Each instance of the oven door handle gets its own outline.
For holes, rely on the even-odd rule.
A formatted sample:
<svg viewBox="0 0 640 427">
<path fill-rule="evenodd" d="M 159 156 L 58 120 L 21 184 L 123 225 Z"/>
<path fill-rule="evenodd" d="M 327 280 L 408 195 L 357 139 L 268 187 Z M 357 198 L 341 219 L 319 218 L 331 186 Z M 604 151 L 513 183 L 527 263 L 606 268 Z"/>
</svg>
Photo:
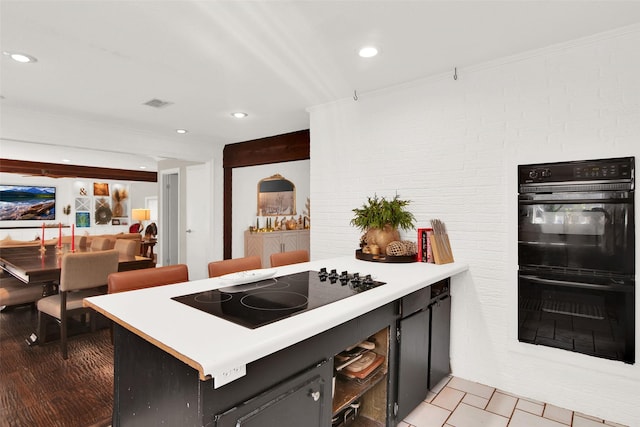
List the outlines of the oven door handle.
<svg viewBox="0 0 640 427">
<path fill-rule="evenodd" d="M 597 290 L 604 290 L 608 291 L 621 290 L 627 290 L 628 286 L 611 284 L 599 284 L 589 283 L 574 281 L 570 281 L 553 279 L 549 279 L 536 276 L 528 275 L 520 275 L 521 278 L 535 282 L 543 284 L 557 285 L 570 287 L 585 288 Z"/>
<path fill-rule="evenodd" d="M 632 198 L 613 198 L 591 199 L 569 199 L 571 198 L 563 199 L 538 199 L 520 198 L 517 202 L 521 205 L 555 205 L 578 204 L 632 204 Z"/>
</svg>

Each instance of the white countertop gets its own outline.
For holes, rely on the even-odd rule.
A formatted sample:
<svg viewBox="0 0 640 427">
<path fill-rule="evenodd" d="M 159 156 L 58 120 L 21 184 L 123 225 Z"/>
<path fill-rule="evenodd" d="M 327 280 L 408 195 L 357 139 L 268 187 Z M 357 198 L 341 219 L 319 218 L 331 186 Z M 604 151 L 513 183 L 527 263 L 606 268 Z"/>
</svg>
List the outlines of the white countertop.
<svg viewBox="0 0 640 427">
<path fill-rule="evenodd" d="M 441 265 L 422 263 L 378 263 L 358 260 L 353 257 L 343 257 L 277 267 L 277 276 L 326 267 L 328 271 L 334 268 L 339 272 L 346 270 L 350 273 L 371 274 L 376 280 L 387 282 L 383 286 L 331 303 L 255 329 L 250 329 L 225 320 L 173 300 L 172 297 L 229 286 L 219 277 L 89 298 L 85 299 L 85 304 L 92 307 L 114 321 L 161 348 L 199 371 L 201 379 L 214 378 L 214 386 L 218 387 L 243 375 L 247 364 L 341 324 L 440 280 L 467 270 L 468 266 L 459 262 Z"/>
</svg>

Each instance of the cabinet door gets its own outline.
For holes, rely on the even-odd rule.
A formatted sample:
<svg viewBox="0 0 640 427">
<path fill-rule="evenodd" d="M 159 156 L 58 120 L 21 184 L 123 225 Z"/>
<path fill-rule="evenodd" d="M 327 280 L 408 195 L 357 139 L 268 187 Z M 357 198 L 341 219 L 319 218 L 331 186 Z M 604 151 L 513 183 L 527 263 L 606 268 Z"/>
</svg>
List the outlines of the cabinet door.
<svg viewBox="0 0 640 427">
<path fill-rule="evenodd" d="M 245 257 L 254 256 L 258 256 L 262 258 L 263 248 L 263 243 L 262 236 L 256 233 L 251 233 L 247 231 L 245 233 L 245 250 L 244 255 Z"/>
<path fill-rule="evenodd" d="M 298 245 L 298 237 L 299 233 L 295 231 L 291 231 L 287 232 L 282 232 L 282 246 L 283 252 L 287 251 L 291 251 L 300 249 Z"/>
<path fill-rule="evenodd" d="M 425 399 L 428 391 L 429 329 L 429 323 L 430 319 L 428 310 L 424 310 L 400 321 L 400 337 L 398 361 L 398 383 L 397 387 L 398 393 L 397 397 L 398 409 L 396 416 L 396 420 L 402 420 Z"/>
<path fill-rule="evenodd" d="M 280 427 L 284 426 L 325 427 L 330 425 L 331 409 L 331 363 L 325 362 L 320 365 L 308 371 L 280 384 L 264 393 L 238 405 L 230 410 L 215 417 L 215 427 Z"/>
<path fill-rule="evenodd" d="M 431 320 L 431 336 L 429 380 L 429 389 L 434 387 L 446 376 L 450 373 L 450 322 L 451 300 L 450 296 L 446 296 L 430 306 Z"/>
<path fill-rule="evenodd" d="M 266 268 L 270 267 L 270 254 L 282 252 L 281 237 L 279 232 L 274 233 L 262 233 L 263 244 L 262 265 L 265 269 Z"/>
</svg>

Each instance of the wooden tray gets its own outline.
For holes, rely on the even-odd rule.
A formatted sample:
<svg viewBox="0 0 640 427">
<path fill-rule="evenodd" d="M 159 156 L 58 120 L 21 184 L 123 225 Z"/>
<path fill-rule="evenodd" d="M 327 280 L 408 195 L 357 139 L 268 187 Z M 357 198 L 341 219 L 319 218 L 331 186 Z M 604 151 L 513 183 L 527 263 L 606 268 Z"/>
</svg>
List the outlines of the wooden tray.
<svg viewBox="0 0 640 427">
<path fill-rule="evenodd" d="M 407 256 L 398 256 L 380 255 L 376 255 L 363 253 L 361 249 L 355 250 L 356 259 L 374 262 L 393 263 L 406 263 L 417 262 L 417 255 Z"/>
</svg>

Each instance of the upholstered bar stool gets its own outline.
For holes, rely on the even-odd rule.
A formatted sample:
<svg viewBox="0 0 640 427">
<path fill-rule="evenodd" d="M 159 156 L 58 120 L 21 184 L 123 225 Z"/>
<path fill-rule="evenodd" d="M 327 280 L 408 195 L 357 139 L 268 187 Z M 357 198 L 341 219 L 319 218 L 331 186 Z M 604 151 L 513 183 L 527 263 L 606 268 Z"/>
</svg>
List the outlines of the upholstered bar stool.
<svg viewBox="0 0 640 427">
<path fill-rule="evenodd" d="M 309 255 L 308 251 L 304 250 L 298 250 L 294 251 L 290 251 L 286 252 L 274 253 L 270 255 L 270 261 L 271 267 L 275 267 L 292 264 L 305 262 L 309 262 Z"/>
<path fill-rule="evenodd" d="M 262 268 L 260 256 L 251 256 L 249 257 L 244 257 L 211 262 L 208 265 L 208 269 L 209 277 L 216 277 L 228 274 L 242 271 L 258 269 Z"/>
<path fill-rule="evenodd" d="M 188 268 L 186 264 L 176 264 L 166 266 L 113 273 L 108 276 L 108 292 L 109 294 L 158 286 L 185 282 L 189 282 Z"/>
</svg>

